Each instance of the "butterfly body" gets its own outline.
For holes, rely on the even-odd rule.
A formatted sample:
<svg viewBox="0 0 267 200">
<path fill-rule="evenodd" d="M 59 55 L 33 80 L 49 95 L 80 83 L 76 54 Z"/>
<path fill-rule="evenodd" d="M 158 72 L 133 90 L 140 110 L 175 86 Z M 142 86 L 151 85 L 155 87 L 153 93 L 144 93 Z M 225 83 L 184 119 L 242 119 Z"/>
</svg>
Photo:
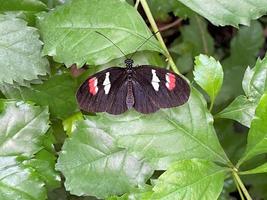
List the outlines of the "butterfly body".
<svg viewBox="0 0 267 200">
<path fill-rule="evenodd" d="M 133 59 L 126 59 L 125 62 L 126 68 L 112 67 L 97 73 L 89 77 L 80 87 L 77 92 L 76 96 L 81 109 L 90 112 L 106 112 L 117 115 L 122 113 L 129 109 L 133 108 L 139 112 L 147 114 L 155 112 L 161 108 L 168 108 L 178 106 L 184 104 L 188 100 L 190 93 L 190 88 L 187 82 L 180 76 L 168 70 L 145 65 L 133 67 Z"/>
</svg>

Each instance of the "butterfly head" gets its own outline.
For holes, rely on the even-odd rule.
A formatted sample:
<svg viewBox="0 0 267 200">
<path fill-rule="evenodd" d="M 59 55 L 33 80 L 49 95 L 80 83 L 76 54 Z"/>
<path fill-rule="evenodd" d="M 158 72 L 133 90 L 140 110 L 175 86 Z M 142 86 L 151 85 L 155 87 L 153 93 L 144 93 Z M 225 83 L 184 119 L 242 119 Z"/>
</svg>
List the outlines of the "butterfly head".
<svg viewBox="0 0 267 200">
<path fill-rule="evenodd" d="M 124 61 L 127 68 L 130 69 L 132 68 L 134 61 L 131 59 L 128 58 Z"/>
</svg>

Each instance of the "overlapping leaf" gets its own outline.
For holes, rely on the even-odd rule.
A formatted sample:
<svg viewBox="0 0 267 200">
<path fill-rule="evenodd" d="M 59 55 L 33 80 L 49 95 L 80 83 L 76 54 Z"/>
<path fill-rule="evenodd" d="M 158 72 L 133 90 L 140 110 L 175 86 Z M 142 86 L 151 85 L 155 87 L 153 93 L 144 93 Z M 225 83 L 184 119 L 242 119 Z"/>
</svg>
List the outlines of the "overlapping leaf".
<svg viewBox="0 0 267 200">
<path fill-rule="evenodd" d="M 156 200 L 169 200 L 173 199 L 177 200 L 192 199 L 199 199 L 212 200 L 217 199 L 223 187 L 225 170 L 211 162 L 203 160 L 191 159 L 193 160 L 185 160 L 174 163 L 160 176 L 153 190 L 155 191 L 151 199 Z"/>
<path fill-rule="evenodd" d="M 240 24 L 249 25 L 251 20 L 258 18 L 267 13 L 267 4 L 265 0 L 256 0 L 258 1 L 250 0 L 234 0 L 236 1 L 222 0 L 219 1 L 215 0 L 201 0 L 203 1 L 195 0 L 190 1 L 186 0 L 176 0 L 181 2 L 191 9 L 203 16 L 214 24 L 223 26 L 224 25 L 228 25 L 237 26 Z"/>
<path fill-rule="evenodd" d="M 101 64 L 106 63 L 111 60 L 122 56 L 122 53 L 112 43 L 96 32 L 97 31 L 103 34 L 111 40 L 127 54 L 134 52 L 139 45 L 147 38 L 152 35 L 141 17 L 136 10 L 124 1 L 116 0 L 111 0 L 107 1 L 103 0 L 77 0 L 75 1 L 71 1 L 57 8 L 53 11 L 45 15 L 40 17 L 40 27 L 43 38 L 45 44 L 44 49 L 44 53 L 48 55 L 53 56 L 56 61 L 62 62 L 69 66 L 75 63 L 79 66 L 81 66 L 86 63 L 91 64 Z M 155 39 L 151 38 L 141 49 L 146 50 L 162 51 Z M 76 15 L 78 11 L 80 15 Z"/>
<path fill-rule="evenodd" d="M 242 158 L 240 159 L 239 164 L 240 166 L 240 164 L 256 155 L 260 154 L 265 153 L 267 152 L 267 125 L 266 127 L 267 121 L 267 94 L 265 93 L 261 98 L 256 110 L 255 117 L 252 121 L 250 130 L 248 136 L 247 146 L 246 151 Z"/>
<path fill-rule="evenodd" d="M 166 169 L 170 162 L 184 158 L 204 158 L 210 160 L 214 160 L 223 163 L 227 163 L 228 160 L 219 143 L 212 124 L 213 122 L 212 116 L 208 112 L 203 99 L 199 93 L 193 89 L 188 103 L 180 107 L 168 109 L 164 109 L 154 114 L 148 115 L 142 115 L 135 112 L 131 111 L 119 116 L 113 116 L 105 114 L 99 114 L 95 117 L 88 117 L 87 119 L 91 124 L 91 126 L 105 131 L 117 138 L 117 142 L 121 147 L 125 147 L 131 151 L 138 152 L 143 155 L 152 162 L 158 164 L 158 169 Z"/>
<path fill-rule="evenodd" d="M 45 75 L 49 73 L 48 64 L 47 60 L 41 56 L 41 47 L 42 43 L 39 39 L 39 36 L 35 28 L 29 27 L 26 24 L 26 22 L 13 16 L 5 15 L 0 15 L 0 83 L 6 83 L 13 84 L 14 81 L 20 83 L 18 84 L 23 84 L 24 80 L 29 80 L 38 79 L 38 75 Z"/>
<path fill-rule="evenodd" d="M 237 95 L 242 94 L 242 87 L 241 83 L 242 81 L 243 75 L 247 66 L 252 66 L 255 64 L 256 58 L 260 49 L 263 45 L 264 41 L 264 38 L 262 34 L 262 28 L 260 22 L 254 21 L 256 22 L 251 23 L 250 27 L 241 27 L 238 32 L 236 36 L 232 39 L 231 44 L 231 55 L 225 59 L 221 62 L 224 70 L 224 82 L 221 91 L 218 96 L 216 100 L 216 104 L 221 104 L 231 100 L 237 96 Z"/>
<path fill-rule="evenodd" d="M 195 58 L 195 68 L 193 73 L 194 75 L 194 79 L 201 87 L 201 88 L 205 90 L 209 96 L 211 100 L 211 105 L 213 105 L 215 99 L 222 85 L 223 81 L 223 72 L 221 64 L 212 57 L 209 57 L 201 54 L 201 55 Z"/>
<path fill-rule="evenodd" d="M 30 158 L 38 151 L 43 148 L 41 138 L 47 131 L 48 127 L 48 110 L 33 106 L 20 102 L 1 100 L 0 103 L 0 200 L 13 200 L 19 197 L 22 200 L 44 200 L 46 196 L 44 185 L 39 176 L 33 169 L 24 165 L 22 156 L 25 157 Z"/>
<path fill-rule="evenodd" d="M 59 156 L 59 159 L 57 165 L 57 169 L 63 173 L 66 179 L 65 186 L 72 194 L 81 195 L 92 195 L 102 199 L 112 195 L 119 195 L 128 192 L 137 185 L 143 185 L 152 173 L 152 168 L 139 158 L 128 153 L 126 150 L 116 147 L 113 137 L 103 130 L 91 127 L 88 120 L 77 122 L 76 129 L 73 133 L 71 138 L 66 140 Z"/>
<path fill-rule="evenodd" d="M 57 75 L 53 76 L 46 81 L 42 84 L 35 85 L 31 85 L 31 87 L 25 87 L 21 86 L 21 87 L 9 85 L 2 85 L 0 88 L 7 98 L 12 98 L 21 99 L 27 101 L 32 101 L 38 104 L 38 105 L 49 106 L 49 109 L 52 115 L 61 119 L 63 119 L 74 113 L 77 108 L 76 98 L 75 100 L 76 85 L 72 77 L 68 74 L 63 74 L 61 75 Z"/>
<path fill-rule="evenodd" d="M 261 96 L 263 95 L 267 88 L 265 82 L 266 84 L 267 76 L 267 57 L 266 57 L 262 60 L 258 60 L 254 68 L 252 70 L 248 67 L 245 73 L 244 78 L 242 83 L 244 92 L 245 92 L 245 96 L 243 95 L 237 97 L 231 104 L 218 114 L 218 117 L 227 118 L 229 118 L 237 121 L 248 127 L 250 127 L 251 120 L 253 119 L 256 107 Z"/>
</svg>

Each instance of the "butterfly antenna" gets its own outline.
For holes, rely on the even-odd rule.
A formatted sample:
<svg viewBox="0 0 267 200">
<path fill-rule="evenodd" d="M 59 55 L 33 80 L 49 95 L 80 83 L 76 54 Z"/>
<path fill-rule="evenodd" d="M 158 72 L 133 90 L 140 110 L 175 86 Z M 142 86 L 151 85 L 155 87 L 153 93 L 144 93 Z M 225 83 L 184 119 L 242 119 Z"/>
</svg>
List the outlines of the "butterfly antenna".
<svg viewBox="0 0 267 200">
<path fill-rule="evenodd" d="M 95 31 L 96 33 L 102 36 L 112 43 L 113 45 L 117 47 L 120 52 L 127 58 L 126 54 L 119 48 L 120 47 L 116 45 L 113 41 L 103 34 L 97 31 Z"/>
<path fill-rule="evenodd" d="M 147 42 L 154 36 L 159 32 L 161 31 L 158 31 L 154 33 L 143 42 L 136 50 L 131 56 L 130 59 L 134 58 L 133 57 L 142 46 Z"/>
</svg>

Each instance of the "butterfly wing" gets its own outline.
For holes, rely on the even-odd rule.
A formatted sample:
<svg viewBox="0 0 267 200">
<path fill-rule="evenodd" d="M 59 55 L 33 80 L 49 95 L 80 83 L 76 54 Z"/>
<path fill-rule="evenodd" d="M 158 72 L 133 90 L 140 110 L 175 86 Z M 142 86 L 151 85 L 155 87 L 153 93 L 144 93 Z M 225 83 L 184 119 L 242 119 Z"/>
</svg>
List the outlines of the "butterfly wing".
<svg viewBox="0 0 267 200">
<path fill-rule="evenodd" d="M 133 79 L 139 84 L 145 99 L 150 99 L 145 101 L 143 107 L 139 105 L 141 105 L 143 101 L 142 97 L 135 94 L 135 103 L 134 107 L 138 112 L 145 113 L 151 113 L 156 111 L 156 108 L 166 108 L 175 107 L 183 104 L 187 102 L 190 94 L 190 87 L 186 80 L 180 76 L 168 70 L 160 68 L 153 67 L 144 65 L 134 68 Z M 153 107 L 154 109 L 149 108 Z"/>
<path fill-rule="evenodd" d="M 111 114 L 115 114 L 116 115 L 125 112 L 127 108 L 125 100 L 127 93 L 127 77 L 126 70 L 123 68 L 116 67 L 112 67 L 97 73 L 89 77 L 79 88 L 76 95 L 77 100 L 81 109 L 88 112 L 107 112 Z"/>
</svg>

